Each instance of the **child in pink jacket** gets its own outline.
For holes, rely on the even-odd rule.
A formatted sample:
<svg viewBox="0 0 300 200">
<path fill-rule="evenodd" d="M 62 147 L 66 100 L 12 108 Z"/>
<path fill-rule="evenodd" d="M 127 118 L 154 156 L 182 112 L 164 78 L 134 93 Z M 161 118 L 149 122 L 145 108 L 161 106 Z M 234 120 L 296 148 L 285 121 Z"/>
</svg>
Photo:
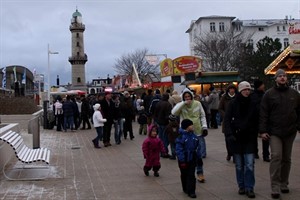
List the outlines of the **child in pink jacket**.
<svg viewBox="0 0 300 200">
<path fill-rule="evenodd" d="M 154 172 L 154 176 L 156 177 L 160 176 L 158 172 L 161 167 L 160 162 L 160 153 L 166 154 L 165 153 L 165 149 L 162 140 L 157 137 L 157 126 L 152 124 L 148 127 L 148 136 L 144 141 L 142 147 L 143 154 L 145 159 L 146 159 L 146 162 L 144 166 L 144 172 L 146 176 L 149 176 L 149 172 L 152 168 Z"/>
</svg>

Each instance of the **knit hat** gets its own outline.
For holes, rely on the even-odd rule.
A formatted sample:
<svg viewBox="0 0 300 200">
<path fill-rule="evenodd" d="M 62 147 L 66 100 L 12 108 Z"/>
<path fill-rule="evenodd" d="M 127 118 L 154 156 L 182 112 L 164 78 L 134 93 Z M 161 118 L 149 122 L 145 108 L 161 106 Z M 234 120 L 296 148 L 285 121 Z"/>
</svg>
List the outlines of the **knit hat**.
<svg viewBox="0 0 300 200">
<path fill-rule="evenodd" d="M 275 74 L 275 78 L 274 76 L 275 80 L 279 75 L 286 75 L 286 72 L 282 69 L 278 69 Z"/>
<path fill-rule="evenodd" d="M 177 117 L 176 116 L 171 114 L 170 116 L 169 114 L 169 120 L 172 121 L 176 121 L 177 119 Z"/>
<path fill-rule="evenodd" d="M 140 110 L 144 110 L 145 109 L 144 106 L 140 106 Z"/>
<path fill-rule="evenodd" d="M 101 106 L 101 105 L 97 103 L 97 105 L 96 103 L 93 107 L 95 111 L 99 109 Z"/>
<path fill-rule="evenodd" d="M 122 94 L 126 95 L 130 93 L 128 91 L 123 91 L 125 92 Z"/>
<path fill-rule="evenodd" d="M 249 89 L 251 90 L 251 86 L 249 82 L 245 81 L 243 81 L 239 83 L 238 87 L 238 91 L 241 92 L 242 90 Z"/>
<path fill-rule="evenodd" d="M 254 89 L 258 89 L 262 84 L 263 86 L 263 82 L 260 80 L 255 80 L 254 83 Z"/>
<path fill-rule="evenodd" d="M 194 124 L 193 123 L 192 121 L 188 119 L 183 119 L 185 120 L 182 120 L 181 124 L 181 128 L 185 130 L 190 126 Z"/>
</svg>

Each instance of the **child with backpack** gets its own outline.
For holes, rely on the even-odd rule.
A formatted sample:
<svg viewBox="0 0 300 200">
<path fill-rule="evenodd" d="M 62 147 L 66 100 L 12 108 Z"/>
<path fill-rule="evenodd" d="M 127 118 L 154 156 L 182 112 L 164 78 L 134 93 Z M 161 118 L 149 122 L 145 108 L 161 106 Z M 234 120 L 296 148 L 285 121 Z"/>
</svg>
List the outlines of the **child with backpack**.
<svg viewBox="0 0 300 200">
<path fill-rule="evenodd" d="M 139 111 L 138 112 L 138 118 L 137 120 L 140 126 L 139 127 L 139 134 L 142 135 L 142 132 L 145 136 L 147 133 L 147 121 L 148 117 L 146 112 L 144 108 L 144 106 L 141 106 Z"/>
</svg>

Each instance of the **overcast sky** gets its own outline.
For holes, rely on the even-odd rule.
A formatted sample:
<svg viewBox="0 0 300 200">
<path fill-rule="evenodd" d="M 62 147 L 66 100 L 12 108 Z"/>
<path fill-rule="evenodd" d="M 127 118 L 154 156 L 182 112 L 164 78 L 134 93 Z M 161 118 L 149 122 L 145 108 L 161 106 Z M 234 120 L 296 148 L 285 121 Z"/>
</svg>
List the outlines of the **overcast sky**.
<svg viewBox="0 0 300 200">
<path fill-rule="evenodd" d="M 166 54 L 171 59 L 185 55 L 189 55 L 188 36 L 185 32 L 189 27 L 192 20 L 196 20 L 200 17 L 214 15 L 233 16 L 242 20 L 251 19 L 283 19 L 287 15 L 293 18 L 299 18 L 300 0 L 219 0 L 199 1 L 179 0 L 109 0 L 105 1 L 96 0 L 0 0 L 0 68 L 10 65 L 22 65 L 31 70 L 36 69 L 37 73 L 46 74 L 48 70 L 47 59 L 47 45 L 50 44 L 50 50 L 59 52 L 59 55 L 50 55 L 50 81 L 53 86 L 56 82 L 56 75 L 60 76 L 61 84 L 71 83 L 71 66 L 67 59 L 71 54 L 71 34 L 69 27 L 72 16 L 77 7 L 82 16 L 83 22 L 86 27 L 84 34 L 85 51 L 88 56 L 88 61 L 86 65 L 86 80 L 90 81 L 95 78 L 106 78 L 108 73 L 111 77 L 117 73 L 111 67 L 115 64 L 115 60 L 125 54 L 131 53 L 138 49 L 147 48 L 151 53 L 160 54 Z"/>
</svg>

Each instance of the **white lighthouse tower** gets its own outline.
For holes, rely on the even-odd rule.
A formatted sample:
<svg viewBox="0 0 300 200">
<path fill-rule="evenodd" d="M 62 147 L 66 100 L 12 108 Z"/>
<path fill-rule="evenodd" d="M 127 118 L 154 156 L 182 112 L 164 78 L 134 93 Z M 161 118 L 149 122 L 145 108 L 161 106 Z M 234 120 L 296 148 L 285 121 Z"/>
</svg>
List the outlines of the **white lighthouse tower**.
<svg viewBox="0 0 300 200">
<path fill-rule="evenodd" d="M 85 55 L 84 46 L 84 36 L 83 34 L 85 30 L 85 26 L 82 22 L 82 16 L 80 12 L 76 9 L 72 16 L 70 28 L 69 28 L 71 32 L 72 36 L 71 42 L 72 44 L 72 54 L 70 58 L 69 56 L 69 62 L 71 63 L 72 67 L 72 83 L 71 89 L 76 90 L 81 90 L 86 91 L 87 89 L 85 74 L 85 63 L 86 63 L 88 59 L 86 53 Z"/>
</svg>

